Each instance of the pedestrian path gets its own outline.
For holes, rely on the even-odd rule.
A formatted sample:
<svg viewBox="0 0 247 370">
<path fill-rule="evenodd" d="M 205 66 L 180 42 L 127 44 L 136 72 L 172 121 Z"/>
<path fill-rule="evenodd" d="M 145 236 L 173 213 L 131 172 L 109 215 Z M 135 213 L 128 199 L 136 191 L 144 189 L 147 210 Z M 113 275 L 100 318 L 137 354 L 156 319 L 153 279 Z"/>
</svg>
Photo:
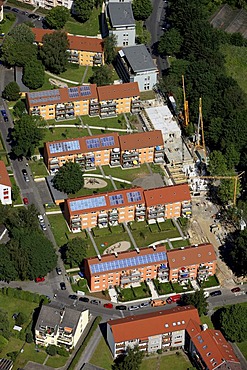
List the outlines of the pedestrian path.
<svg viewBox="0 0 247 370">
<path fill-rule="evenodd" d="M 147 284 L 151 292 L 152 299 L 156 299 L 159 298 L 158 294 L 152 281 L 147 281 Z"/>
<path fill-rule="evenodd" d="M 179 232 L 180 236 L 181 234 L 182 239 L 186 239 L 186 238 L 177 220 L 177 219 L 174 218 L 172 219 L 176 227 Z"/>
<path fill-rule="evenodd" d="M 95 250 L 97 256 L 100 257 L 101 257 L 100 253 L 98 249 L 93 236 L 90 229 L 88 228 L 86 229 L 90 239 L 92 243 Z"/>
<path fill-rule="evenodd" d="M 46 74 L 54 78 L 62 81 L 65 82 L 73 84 L 79 85 L 79 83 L 75 81 L 70 80 L 62 78 L 56 75 L 51 73 L 52 72 L 45 71 Z"/>
</svg>

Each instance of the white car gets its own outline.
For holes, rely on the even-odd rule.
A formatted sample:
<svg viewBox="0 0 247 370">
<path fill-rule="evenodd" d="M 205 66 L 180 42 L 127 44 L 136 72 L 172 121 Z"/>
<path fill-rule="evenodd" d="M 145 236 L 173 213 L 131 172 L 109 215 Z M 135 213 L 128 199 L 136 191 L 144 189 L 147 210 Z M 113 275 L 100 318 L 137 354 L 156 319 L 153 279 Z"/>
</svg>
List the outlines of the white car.
<svg viewBox="0 0 247 370">
<path fill-rule="evenodd" d="M 132 306 L 128 307 L 128 310 L 131 311 L 136 310 L 140 308 L 139 306 L 135 305 L 136 306 Z"/>
<path fill-rule="evenodd" d="M 38 215 L 38 219 L 39 219 L 40 226 L 44 231 L 47 230 L 44 219 L 42 215 Z"/>
</svg>

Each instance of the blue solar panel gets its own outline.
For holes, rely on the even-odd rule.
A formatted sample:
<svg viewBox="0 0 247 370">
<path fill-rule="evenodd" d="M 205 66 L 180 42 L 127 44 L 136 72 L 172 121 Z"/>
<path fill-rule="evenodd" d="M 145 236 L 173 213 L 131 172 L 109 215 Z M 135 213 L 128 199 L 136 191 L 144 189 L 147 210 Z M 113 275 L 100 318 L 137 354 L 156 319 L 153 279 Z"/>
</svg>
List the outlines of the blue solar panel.
<svg viewBox="0 0 247 370">
<path fill-rule="evenodd" d="M 60 92 L 57 88 L 56 90 L 50 90 L 35 92 L 29 93 L 29 96 L 32 100 L 29 101 L 33 104 L 36 103 L 45 103 L 58 100 L 60 99 Z"/>
<path fill-rule="evenodd" d="M 125 268 L 137 266 L 141 266 L 145 264 L 153 263 L 158 262 L 162 262 L 167 260 L 167 256 L 165 252 L 156 252 L 158 253 L 154 253 L 146 255 L 133 257 L 120 260 L 116 260 L 109 262 L 105 262 L 94 264 L 91 265 L 91 269 L 92 273 L 105 272 L 113 270 L 120 268 Z"/>
<path fill-rule="evenodd" d="M 106 137 L 100 138 L 101 145 L 104 147 L 109 146 L 114 146 L 115 144 L 114 137 L 112 136 L 108 136 L 110 137 Z"/>
<path fill-rule="evenodd" d="M 89 85 L 84 85 L 86 86 L 80 86 L 80 95 L 83 96 L 87 96 L 91 95 L 91 89 Z"/>
<path fill-rule="evenodd" d="M 59 153 L 64 152 L 72 151 L 76 150 L 80 150 L 80 145 L 79 140 L 73 140 L 75 141 L 71 141 L 54 143 L 49 144 L 49 149 L 51 154 Z"/>
<path fill-rule="evenodd" d="M 100 148 L 100 142 L 99 138 L 94 138 L 92 139 L 88 139 L 86 140 L 86 144 L 88 149 L 99 148 Z"/>
<path fill-rule="evenodd" d="M 70 205 L 71 211 L 76 211 L 94 208 L 106 206 L 106 201 L 105 196 L 99 196 L 99 197 L 83 199 L 72 201 L 71 200 Z"/>
<path fill-rule="evenodd" d="M 122 194 L 116 194 L 118 195 L 113 195 L 109 196 L 110 203 L 112 206 L 120 204 L 123 204 L 124 202 L 124 200 Z"/>
<path fill-rule="evenodd" d="M 133 191 L 135 192 L 131 192 L 127 193 L 127 196 L 128 202 L 134 202 L 141 201 L 142 197 L 141 198 L 141 193 L 138 191 Z"/>
<path fill-rule="evenodd" d="M 69 97 L 71 98 L 78 97 L 79 97 L 79 92 L 77 87 L 70 87 L 72 88 L 68 88 Z"/>
</svg>

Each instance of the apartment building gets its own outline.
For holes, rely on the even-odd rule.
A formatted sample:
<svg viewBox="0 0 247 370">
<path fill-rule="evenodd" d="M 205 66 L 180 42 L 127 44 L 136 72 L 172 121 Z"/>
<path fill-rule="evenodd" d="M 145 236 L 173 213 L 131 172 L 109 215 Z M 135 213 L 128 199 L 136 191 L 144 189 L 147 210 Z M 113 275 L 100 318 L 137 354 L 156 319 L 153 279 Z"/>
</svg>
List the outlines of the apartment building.
<svg viewBox="0 0 247 370">
<path fill-rule="evenodd" d="M 110 254 L 101 256 L 100 260 L 96 257 L 88 258 L 84 260 L 85 272 L 89 287 L 92 292 L 108 289 L 112 286 L 119 286 L 123 288 L 130 287 L 133 283 L 137 283 L 157 279 L 161 282 L 178 282 L 182 285 L 194 279 L 204 280 L 216 273 L 216 256 L 212 244 L 203 244 L 174 250 L 177 257 L 174 259 L 173 250 L 167 250 L 163 243 L 152 247 L 142 248 L 136 251 L 128 251 L 120 253 Z M 203 268 L 208 273 L 201 274 Z M 173 267 L 177 261 L 176 269 Z"/>
<path fill-rule="evenodd" d="M 122 48 L 118 53 L 117 57 L 116 66 L 116 70 L 119 76 L 125 83 L 130 82 L 138 82 L 139 90 L 142 91 L 152 90 L 157 82 L 158 70 L 152 58 L 145 45 L 136 45 Z"/>
<path fill-rule="evenodd" d="M 79 311 L 67 307 L 63 309 L 56 308 L 49 306 L 43 305 L 40 312 L 37 322 L 35 326 L 35 341 L 37 345 L 47 346 L 50 345 L 62 346 L 69 350 L 74 348 L 78 342 L 85 328 L 89 321 L 89 309 L 84 309 Z"/>
<path fill-rule="evenodd" d="M 65 200 L 64 213 L 65 218 L 72 232 L 79 232 L 84 229 L 96 227 L 102 228 L 110 226 L 115 226 L 120 223 L 134 221 L 138 217 L 140 221 L 145 219 L 145 206 L 143 194 L 143 188 L 136 188 L 125 190 L 117 190 L 112 192 L 76 198 L 67 199 Z"/>
<path fill-rule="evenodd" d="M 75 139 L 69 139 L 44 143 L 44 161 L 50 173 L 54 174 L 62 165 L 68 161 L 72 161 L 80 164 L 83 170 L 91 170 L 100 165 L 121 166 L 124 168 L 131 168 L 136 167 L 146 162 L 153 163 L 164 161 L 164 154 L 161 156 L 164 150 L 163 140 L 160 131 L 146 132 L 119 136 L 118 133 L 104 134 L 91 137 L 82 137 Z"/>
<path fill-rule="evenodd" d="M 149 224 L 156 223 L 156 221 L 160 222 L 164 222 L 168 218 L 176 218 L 182 216 L 187 218 L 191 216 L 192 210 L 192 205 L 191 201 L 190 190 L 187 184 L 182 184 L 178 185 L 145 190 L 144 197 L 145 195 L 145 202 L 147 209 L 147 220 Z"/>
<path fill-rule="evenodd" d="M 0 22 L 2 22 L 3 18 L 4 14 L 3 16 L 3 0 L 0 0 Z"/>
<path fill-rule="evenodd" d="M 3 205 L 8 205 L 12 204 L 12 200 L 11 193 L 12 186 L 6 167 L 3 161 L 1 159 L 0 162 L 0 200 Z"/>
<path fill-rule="evenodd" d="M 104 58 L 103 41 L 101 38 L 95 37 L 82 36 L 67 34 L 69 45 L 68 54 L 69 52 L 68 60 L 69 62 L 78 64 L 82 66 L 99 66 L 104 64 Z M 34 33 L 35 37 L 35 42 L 40 45 L 42 45 L 43 36 L 46 34 L 52 34 L 55 30 L 51 30 L 36 28 L 32 28 L 32 32 Z"/>
<path fill-rule="evenodd" d="M 194 366 L 201 370 L 241 370 L 241 365 L 233 350 L 232 346 L 226 340 L 220 331 L 208 328 L 201 324 L 198 312 L 193 306 L 185 306 L 156 312 L 131 316 L 124 318 L 112 320 L 107 322 L 107 341 L 114 358 L 125 353 L 128 347 L 132 348 L 137 345 L 140 350 L 146 353 L 154 353 L 158 350 L 167 351 L 171 349 L 182 348 L 189 352 L 191 358 Z"/>
<path fill-rule="evenodd" d="M 107 117 L 115 116 L 119 113 L 137 113 L 140 109 L 140 96 L 137 82 L 127 84 L 111 85 L 102 87 L 98 87 L 94 84 L 65 88 L 27 93 L 26 94 L 26 102 L 28 113 L 31 115 L 39 115 L 46 119 L 64 120 L 72 118 L 76 116 L 85 115 Z"/>
<path fill-rule="evenodd" d="M 113 2 L 108 4 L 107 8 L 107 14 L 109 22 L 110 29 L 108 34 L 116 36 L 117 46 L 120 47 L 127 46 L 131 46 L 135 45 L 135 39 L 136 35 L 135 26 L 135 20 L 133 14 L 131 2 Z"/>
<path fill-rule="evenodd" d="M 121 164 L 122 168 L 132 168 L 137 167 L 141 164 L 146 163 L 164 163 L 164 143 L 160 129 L 156 131 L 153 131 L 137 133 L 128 135 L 119 136 Z"/>
</svg>

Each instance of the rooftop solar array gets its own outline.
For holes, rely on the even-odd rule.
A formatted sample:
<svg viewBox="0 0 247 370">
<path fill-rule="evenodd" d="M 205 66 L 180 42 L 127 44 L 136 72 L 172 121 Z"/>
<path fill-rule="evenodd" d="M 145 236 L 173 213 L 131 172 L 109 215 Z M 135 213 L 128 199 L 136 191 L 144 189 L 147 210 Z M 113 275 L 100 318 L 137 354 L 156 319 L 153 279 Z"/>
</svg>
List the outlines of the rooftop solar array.
<svg viewBox="0 0 247 370">
<path fill-rule="evenodd" d="M 70 98 L 80 97 L 79 96 L 79 94 L 78 87 L 72 87 L 68 88 L 68 93 Z"/>
<path fill-rule="evenodd" d="M 127 195 L 128 202 L 134 202 L 141 201 L 142 197 L 140 192 L 139 191 L 135 191 L 133 192 L 128 192 Z"/>
<path fill-rule="evenodd" d="M 109 198 L 111 206 L 122 204 L 124 203 L 124 200 L 122 194 L 116 194 L 118 195 L 113 195 L 109 196 Z"/>
<path fill-rule="evenodd" d="M 110 137 L 104 137 L 100 138 L 101 144 L 104 147 L 110 146 L 114 146 L 115 144 L 114 137 L 112 136 L 108 136 Z"/>
<path fill-rule="evenodd" d="M 165 261 L 167 260 L 167 256 L 165 252 L 156 252 L 158 253 L 154 253 L 142 256 L 137 256 L 129 258 L 115 260 L 107 262 L 103 262 L 91 265 L 91 269 L 92 273 L 94 273 L 105 272 L 117 269 L 124 269 L 129 267 L 140 266 L 146 264 L 158 262 Z"/>
<path fill-rule="evenodd" d="M 100 142 L 99 138 L 94 138 L 92 139 L 88 139 L 86 140 L 86 144 L 88 149 L 99 148 L 100 148 Z"/>
<path fill-rule="evenodd" d="M 80 150 L 80 145 L 79 140 L 72 140 L 74 141 L 70 141 L 54 143 L 49 144 L 49 149 L 51 154 L 59 153 L 64 152 L 72 151 L 76 150 Z"/>
<path fill-rule="evenodd" d="M 72 87 L 68 88 L 68 93 L 70 98 L 74 98 L 82 96 L 87 96 L 91 95 L 91 90 L 90 86 L 86 85 L 84 86 L 76 87 Z"/>
<path fill-rule="evenodd" d="M 70 205 L 71 211 L 78 211 L 83 210 L 100 207 L 106 206 L 106 201 L 105 196 L 99 196 L 99 197 L 83 199 L 72 201 L 71 200 Z"/>
<path fill-rule="evenodd" d="M 41 91 L 29 93 L 30 102 L 31 104 L 38 103 L 44 103 L 49 102 L 56 101 L 60 99 L 60 91 L 57 89 L 53 90 L 51 90 Z"/>
<path fill-rule="evenodd" d="M 84 85 L 86 86 L 80 86 L 80 95 L 82 96 L 86 96 L 91 95 L 91 89 L 89 85 Z"/>
<path fill-rule="evenodd" d="M 115 141 L 113 136 L 107 136 L 109 137 L 96 138 L 88 139 L 86 140 L 86 144 L 88 149 L 99 148 L 102 146 L 103 147 L 113 146 L 115 145 Z"/>
</svg>

